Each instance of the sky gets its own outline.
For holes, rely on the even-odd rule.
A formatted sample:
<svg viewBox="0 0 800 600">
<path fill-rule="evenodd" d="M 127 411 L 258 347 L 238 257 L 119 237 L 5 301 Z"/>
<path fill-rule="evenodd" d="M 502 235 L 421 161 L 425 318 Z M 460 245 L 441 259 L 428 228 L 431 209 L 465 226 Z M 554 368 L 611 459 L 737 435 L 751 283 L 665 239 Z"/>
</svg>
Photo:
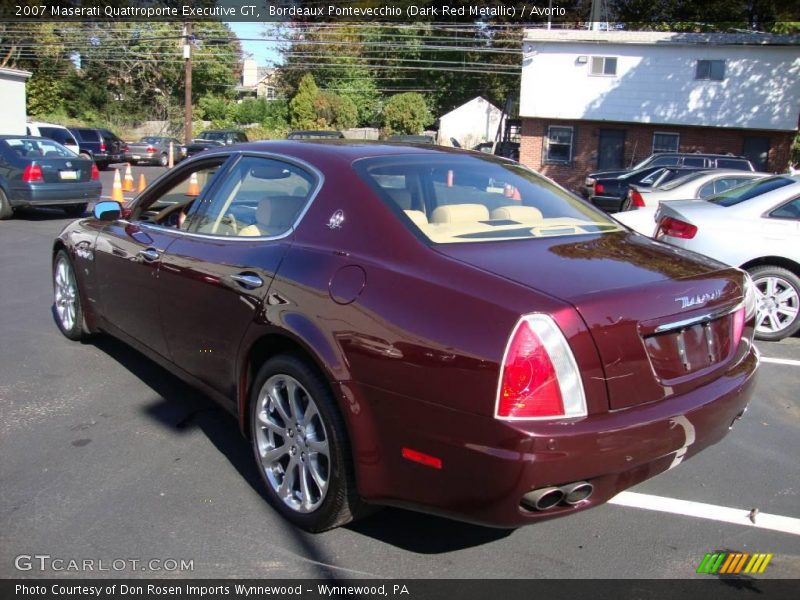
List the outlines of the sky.
<svg viewBox="0 0 800 600">
<path fill-rule="evenodd" d="M 279 60 L 279 56 L 275 42 L 264 41 L 242 41 L 242 47 L 246 59 L 250 53 L 259 66 L 272 66 L 274 61 Z M 228 24 L 239 39 L 246 38 L 257 39 L 263 36 L 265 29 L 265 23 L 261 22 L 229 22 Z"/>
</svg>

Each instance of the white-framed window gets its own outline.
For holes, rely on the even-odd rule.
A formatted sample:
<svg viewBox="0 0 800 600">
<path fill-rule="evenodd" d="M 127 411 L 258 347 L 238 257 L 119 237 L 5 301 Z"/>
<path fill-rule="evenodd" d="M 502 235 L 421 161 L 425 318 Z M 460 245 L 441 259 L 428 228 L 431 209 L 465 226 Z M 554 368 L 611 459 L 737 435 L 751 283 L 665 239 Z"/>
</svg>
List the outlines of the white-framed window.
<svg viewBox="0 0 800 600">
<path fill-rule="evenodd" d="M 725 60 L 712 60 L 698 59 L 696 63 L 696 69 L 695 80 L 705 80 L 722 81 L 725 77 Z"/>
<path fill-rule="evenodd" d="M 545 158 L 544 163 L 567 163 L 571 162 L 573 154 L 574 130 L 573 126 L 549 126 L 547 132 L 547 136 L 545 140 L 545 150 L 544 154 Z"/>
<path fill-rule="evenodd" d="M 274 100 L 276 97 L 276 91 L 275 87 L 271 86 L 267 86 L 265 92 L 265 96 L 267 100 Z"/>
<path fill-rule="evenodd" d="M 592 75 L 615 76 L 617 73 L 617 57 L 598 56 L 594 56 L 591 58 L 590 73 Z"/>
<path fill-rule="evenodd" d="M 659 132 L 655 132 L 653 135 L 653 143 L 652 152 L 653 154 L 663 152 L 677 152 L 679 149 L 679 133 Z"/>
</svg>

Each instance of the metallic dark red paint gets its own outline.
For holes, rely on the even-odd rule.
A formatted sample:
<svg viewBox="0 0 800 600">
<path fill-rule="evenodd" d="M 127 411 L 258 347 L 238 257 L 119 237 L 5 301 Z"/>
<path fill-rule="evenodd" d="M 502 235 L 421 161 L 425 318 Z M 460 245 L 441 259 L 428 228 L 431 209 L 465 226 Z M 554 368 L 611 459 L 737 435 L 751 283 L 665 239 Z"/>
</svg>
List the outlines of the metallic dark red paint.
<svg viewBox="0 0 800 600">
<path fill-rule="evenodd" d="M 86 219 L 70 224 L 55 242 L 56 251 L 65 247 L 74 263 L 87 329 L 116 334 L 183 378 L 206 391 L 236 415 L 247 433 L 249 390 L 260 364 L 275 353 L 299 352 L 324 375 L 336 399 L 348 432 L 359 495 L 368 502 L 403 506 L 488 525 L 511 527 L 593 506 L 719 441 L 748 404 L 758 361 L 752 341 L 753 321 L 746 322 L 741 340 L 728 355 L 697 371 L 657 376 L 652 362 L 673 367 L 658 330 L 662 324 L 736 306 L 743 301 L 743 273 L 710 260 L 627 232 L 466 244 L 427 244 L 414 234 L 355 172 L 353 162 L 364 157 L 403 154 L 439 157 L 445 150 L 364 144 L 276 142 L 246 145 L 209 152 L 179 166 L 178 173 L 207 158 L 266 153 L 315 168 L 322 185 L 296 230 L 275 241 L 209 239 L 143 223 Z M 521 316 L 536 312 L 550 315 L 565 336 L 579 368 L 588 411 L 586 418 L 507 422 L 494 417 L 501 363 L 508 339 Z M 576 506 L 560 506 L 544 513 L 521 508 L 520 497 L 534 489 L 576 481 L 592 482 L 594 495 Z M 679 311 L 675 297 L 722 290 L 702 306 Z M 232 284 L 228 276 L 244 271 L 259 275 L 268 285 L 250 290 Z M 403 457 L 404 448 L 441 461 L 439 469 Z M 144 202 L 177 175 L 170 172 L 146 191 L 137 202 Z M 158 262 L 137 260 L 137 252 L 154 247 L 161 253 Z M 341 227 L 330 227 L 331 216 L 341 210 L 347 215 Z"/>
</svg>

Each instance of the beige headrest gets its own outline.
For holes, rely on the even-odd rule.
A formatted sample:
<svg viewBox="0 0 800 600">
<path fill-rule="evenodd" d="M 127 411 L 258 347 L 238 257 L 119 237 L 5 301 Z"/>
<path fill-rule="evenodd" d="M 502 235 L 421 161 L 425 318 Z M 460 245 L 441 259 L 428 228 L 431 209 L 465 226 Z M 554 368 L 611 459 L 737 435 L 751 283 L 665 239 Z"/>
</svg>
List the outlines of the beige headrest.
<svg viewBox="0 0 800 600">
<path fill-rule="evenodd" d="M 542 220 L 543 216 L 541 211 L 534 207 L 515 205 L 511 205 L 498 208 L 492 211 L 491 216 L 492 220 L 511 220 L 523 222 L 538 221 Z"/>
<path fill-rule="evenodd" d="M 482 221 L 489 220 L 489 211 L 483 204 L 456 204 L 450 205 L 440 206 L 433 210 L 431 221 L 432 223 L 447 224 Z"/>
</svg>

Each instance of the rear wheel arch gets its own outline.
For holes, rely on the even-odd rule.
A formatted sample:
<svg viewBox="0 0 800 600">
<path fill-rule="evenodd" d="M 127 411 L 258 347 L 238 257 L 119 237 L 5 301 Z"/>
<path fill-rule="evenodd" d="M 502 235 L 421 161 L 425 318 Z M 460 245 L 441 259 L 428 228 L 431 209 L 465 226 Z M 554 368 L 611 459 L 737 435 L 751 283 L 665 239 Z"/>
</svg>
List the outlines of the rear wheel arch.
<svg viewBox="0 0 800 600">
<path fill-rule="evenodd" d="M 766 256 L 753 259 L 741 265 L 741 269 L 748 270 L 758 267 L 770 266 L 783 268 L 789 270 L 797 276 L 800 277 L 800 264 L 788 258 L 776 256 Z"/>
<path fill-rule="evenodd" d="M 273 357 L 283 354 L 294 356 L 301 360 L 317 373 L 328 386 L 344 416 L 333 376 L 316 353 L 299 341 L 288 335 L 280 333 L 271 333 L 256 339 L 250 347 L 242 364 L 237 400 L 241 429 L 248 437 L 250 432 L 249 413 L 249 406 L 251 389 L 256 376 L 261 366 Z"/>
</svg>

